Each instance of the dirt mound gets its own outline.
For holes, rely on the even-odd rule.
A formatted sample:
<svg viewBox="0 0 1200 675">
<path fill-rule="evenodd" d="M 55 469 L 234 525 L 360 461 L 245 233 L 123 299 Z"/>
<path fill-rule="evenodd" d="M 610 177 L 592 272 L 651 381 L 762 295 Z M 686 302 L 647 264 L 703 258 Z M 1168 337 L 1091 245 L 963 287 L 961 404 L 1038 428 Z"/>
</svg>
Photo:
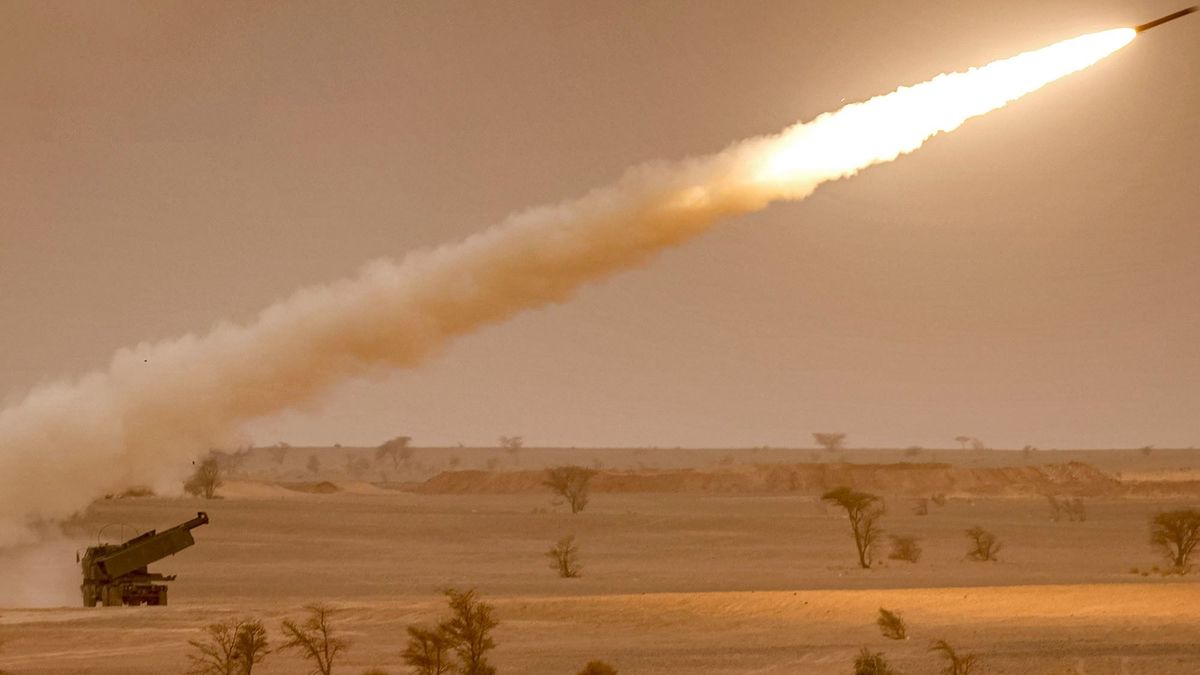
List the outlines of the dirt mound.
<svg viewBox="0 0 1200 675">
<path fill-rule="evenodd" d="M 336 493 L 342 491 L 338 485 L 328 481 L 322 481 L 314 483 L 281 483 L 281 486 L 292 491 L 301 492 L 312 494 L 327 494 Z"/>
<path fill-rule="evenodd" d="M 816 495 L 840 485 L 883 494 L 911 496 L 926 496 L 937 493 L 968 495 L 998 495 L 1047 494 L 1082 496 L 1121 494 L 1126 488 L 1120 481 L 1085 463 L 1071 462 L 1064 464 L 1037 466 L 969 468 L 937 463 L 859 464 L 776 464 L 750 465 L 714 470 L 681 469 L 677 470 L 597 471 L 592 483 L 594 492 L 635 493 L 673 493 L 688 492 L 730 494 L 792 493 Z M 416 487 L 417 492 L 435 494 L 507 494 L 543 491 L 544 471 L 492 472 L 474 470 L 441 473 Z"/>
</svg>

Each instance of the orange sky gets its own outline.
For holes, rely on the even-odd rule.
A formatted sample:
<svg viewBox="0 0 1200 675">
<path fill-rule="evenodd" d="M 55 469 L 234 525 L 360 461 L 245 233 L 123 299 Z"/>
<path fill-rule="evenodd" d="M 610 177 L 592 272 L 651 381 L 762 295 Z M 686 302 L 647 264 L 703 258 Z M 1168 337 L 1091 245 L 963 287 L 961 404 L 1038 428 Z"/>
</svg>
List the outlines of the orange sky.
<svg viewBox="0 0 1200 675">
<path fill-rule="evenodd" d="M 243 320 L 296 287 L 345 277 L 369 259 L 464 237 L 521 208 L 575 196 L 644 160 L 701 154 L 891 89 L 1093 30 L 1146 21 L 1179 7 L 1146 2 L 870 3 L 457 3 L 255 4 L 251 3 L 0 3 L 0 318 L 0 396 L 9 403 L 37 382 L 102 367 L 119 346 L 206 329 L 219 319 Z M 853 445 L 949 445 L 961 433 L 1001 446 L 1188 446 L 1199 443 L 1200 147 L 1200 27 L 1186 19 L 1144 35 L 1112 58 L 929 144 L 916 154 L 821 189 L 806 201 L 727 221 L 709 236 L 556 306 L 462 340 L 427 367 L 341 388 L 320 409 L 262 421 L 250 429 L 256 442 L 374 444 L 402 432 L 422 443 L 492 443 L 500 434 L 522 434 L 534 445 L 807 445 L 812 430 L 846 430 Z"/>
</svg>

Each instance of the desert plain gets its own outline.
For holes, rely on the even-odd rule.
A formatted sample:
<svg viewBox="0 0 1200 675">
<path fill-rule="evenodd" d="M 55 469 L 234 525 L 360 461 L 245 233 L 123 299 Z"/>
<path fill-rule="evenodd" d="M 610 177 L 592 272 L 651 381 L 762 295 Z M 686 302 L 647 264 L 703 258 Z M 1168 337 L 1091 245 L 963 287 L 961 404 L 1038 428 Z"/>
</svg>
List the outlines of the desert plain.
<svg viewBox="0 0 1200 675">
<path fill-rule="evenodd" d="M 190 645 L 206 624 L 242 616 L 262 618 L 276 647 L 283 618 L 302 618 L 304 604 L 319 602 L 337 607 L 335 628 L 352 644 L 335 665 L 334 673 L 409 672 L 400 657 L 408 624 L 433 624 L 447 613 L 441 590 L 475 588 L 500 619 L 491 660 L 501 673 L 577 673 L 589 660 L 602 659 L 626 674 L 846 673 L 862 647 L 881 653 L 902 673 L 940 673 L 941 661 L 928 647 L 938 638 L 979 657 L 979 673 L 1167 674 L 1200 672 L 1200 588 L 1196 576 L 1173 575 L 1149 542 L 1148 521 L 1157 510 L 1200 505 L 1200 459 L 1194 451 L 1161 449 L 1096 451 L 849 450 L 836 454 L 810 450 L 550 449 L 425 448 L 399 462 L 375 456 L 372 448 L 258 448 L 227 460 L 219 499 L 171 496 L 115 497 L 97 501 L 53 544 L 6 554 L 10 572 L 0 603 L 0 670 L 10 673 L 184 673 Z M 196 545 L 151 567 L 177 576 L 167 607 L 81 607 L 74 552 L 90 543 L 183 522 L 202 509 L 212 522 L 194 531 Z M 842 484 L 884 496 L 888 512 L 880 522 L 886 533 L 917 537 L 924 552 L 916 563 L 888 559 L 886 537 L 870 570 L 858 567 L 845 513 L 820 501 L 820 492 Z M 546 466 L 577 464 L 598 469 L 587 508 L 576 515 L 539 482 Z M 556 539 L 575 534 L 583 571 L 578 579 L 559 579 L 545 554 Z M 1003 545 L 995 562 L 968 560 L 965 530 L 977 525 L 994 532 Z M 253 672 L 265 674 L 309 672 L 298 653 L 272 653 Z M 908 624 L 908 640 L 886 640 L 874 624 L 880 607 L 900 613 Z M 1083 500 L 1086 520 L 1052 519 L 1046 495 Z"/>
</svg>

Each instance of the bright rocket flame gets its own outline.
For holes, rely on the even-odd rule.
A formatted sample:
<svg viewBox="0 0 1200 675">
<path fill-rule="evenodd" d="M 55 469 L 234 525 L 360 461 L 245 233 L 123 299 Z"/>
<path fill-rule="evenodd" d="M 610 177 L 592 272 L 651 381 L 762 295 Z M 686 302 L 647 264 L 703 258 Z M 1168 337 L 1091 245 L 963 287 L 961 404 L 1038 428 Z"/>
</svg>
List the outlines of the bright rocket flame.
<svg viewBox="0 0 1200 675">
<path fill-rule="evenodd" d="M 942 74 L 929 81 L 851 105 L 790 128 L 779 137 L 777 147 L 766 155 L 755 180 L 783 184 L 825 179 L 832 173 L 847 176 L 871 165 L 893 160 L 920 147 L 926 140 L 939 133 L 952 131 L 969 119 L 993 111 L 1060 78 L 1083 69 L 1127 45 L 1137 35 L 1132 28 L 1120 28 L 1086 35 L 960 73 Z"/>
<path fill-rule="evenodd" d="M 579 287 L 640 263 L 707 230 L 719 217 L 762 209 L 774 200 L 804 198 L 820 185 L 914 150 L 927 139 L 1089 65 L 1129 43 L 1133 29 L 1118 29 L 1077 38 L 966 72 L 947 75 L 826 114 L 776 135 L 747 140 L 709 157 L 631 169 L 619 182 L 570 202 L 528 210 L 459 243 L 370 264 L 357 277 L 299 292 L 267 308 L 249 325 L 220 324 L 209 333 L 117 351 L 107 368 L 75 380 L 36 387 L 20 403 L 0 411 L 0 546 L 36 538 L 37 524 L 69 517 L 101 495 L 133 485 L 177 486 L 189 463 L 211 448 L 238 442 L 239 427 L 251 419 L 310 404 L 337 383 L 379 367 L 415 367 L 454 338 L 534 308 L 568 300 Z"/>
</svg>

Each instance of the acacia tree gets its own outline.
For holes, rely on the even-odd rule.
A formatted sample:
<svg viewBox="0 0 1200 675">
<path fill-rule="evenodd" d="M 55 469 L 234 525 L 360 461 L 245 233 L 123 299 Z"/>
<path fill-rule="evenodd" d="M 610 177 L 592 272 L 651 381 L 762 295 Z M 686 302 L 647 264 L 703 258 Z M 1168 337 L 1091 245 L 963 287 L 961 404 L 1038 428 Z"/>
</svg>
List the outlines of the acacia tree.
<svg viewBox="0 0 1200 675">
<path fill-rule="evenodd" d="M 578 554 L 579 548 L 575 541 L 575 536 L 572 534 L 559 539 L 555 545 L 544 554 L 551 559 L 550 568 L 556 570 L 561 578 L 576 578 L 580 576 L 580 565 L 578 561 Z"/>
<path fill-rule="evenodd" d="M 546 477 L 542 484 L 547 487 L 566 500 L 570 507 L 573 514 L 580 512 L 584 509 L 589 500 L 590 481 L 597 472 L 596 470 L 574 465 L 550 468 L 546 470 Z"/>
<path fill-rule="evenodd" d="M 253 666 L 263 660 L 270 652 L 266 631 L 265 627 L 259 619 L 245 621 L 241 627 L 235 632 L 235 649 L 242 666 L 242 675 L 251 675 Z"/>
<path fill-rule="evenodd" d="M 353 458 L 348 455 L 345 459 L 346 472 L 356 479 L 361 478 L 370 468 L 370 463 L 366 458 L 362 457 Z"/>
<path fill-rule="evenodd" d="M 1171 511 L 1161 512 L 1152 517 L 1150 543 L 1164 554 L 1177 571 L 1187 570 L 1190 557 L 1200 543 L 1200 511 L 1193 509 L 1182 509 Z"/>
<path fill-rule="evenodd" d="M 841 433 L 813 432 L 812 435 L 816 442 L 827 451 L 832 452 L 843 450 L 845 441 L 847 434 Z"/>
<path fill-rule="evenodd" d="M 190 494 L 210 499 L 214 497 L 218 488 L 223 485 L 222 472 L 215 456 L 209 456 L 200 462 L 184 484 L 184 490 Z"/>
<path fill-rule="evenodd" d="M 481 601 L 474 589 L 461 592 L 448 588 L 445 592 L 453 614 L 451 618 L 440 624 L 439 629 L 452 640 L 454 650 L 460 659 L 459 669 L 462 675 L 495 675 L 496 669 L 486 660 L 486 653 L 496 647 L 495 643 L 491 636 L 491 632 L 499 623 L 493 614 L 494 608 L 490 605 Z"/>
<path fill-rule="evenodd" d="M 406 464 L 412 458 L 413 450 L 410 445 L 412 439 L 408 436 L 399 436 L 385 442 L 376 448 L 375 453 L 375 458 L 377 462 L 381 461 L 385 458 L 389 458 L 393 464 L 394 470 L 398 470 L 400 464 Z"/>
<path fill-rule="evenodd" d="M 967 445 L 972 439 L 972 437 L 964 435 L 956 436 L 954 440 L 959 443 L 960 443 L 961 449 L 965 450 Z"/>
<path fill-rule="evenodd" d="M 405 649 L 402 653 L 402 658 L 406 664 L 413 667 L 415 675 L 442 675 L 452 672 L 453 666 L 450 651 L 453 646 L 453 640 L 441 626 L 431 629 L 420 626 L 408 626 L 407 631 L 409 639 Z"/>
<path fill-rule="evenodd" d="M 871 567 L 871 550 L 884 532 L 878 525 L 878 521 L 885 512 L 885 507 L 881 498 L 876 495 L 855 491 L 848 487 L 842 486 L 822 494 L 822 500 L 838 506 L 846 510 L 851 526 L 860 565 L 863 569 Z"/>
<path fill-rule="evenodd" d="M 294 649 L 300 651 L 304 658 L 313 662 L 314 672 L 320 675 L 330 675 L 336 657 L 350 646 L 350 641 L 336 637 L 330 621 L 337 610 L 325 604 L 311 604 L 304 607 L 309 616 L 300 624 L 289 619 L 283 621 L 281 627 L 286 641 L 280 649 Z"/>
<path fill-rule="evenodd" d="M 260 662 L 270 653 L 265 629 L 261 621 L 256 619 L 232 619 L 228 621 L 211 624 L 203 628 L 205 635 L 202 639 L 188 640 L 195 653 L 187 655 L 192 665 L 188 672 L 192 675 L 251 675 L 253 666 Z"/>
</svg>

